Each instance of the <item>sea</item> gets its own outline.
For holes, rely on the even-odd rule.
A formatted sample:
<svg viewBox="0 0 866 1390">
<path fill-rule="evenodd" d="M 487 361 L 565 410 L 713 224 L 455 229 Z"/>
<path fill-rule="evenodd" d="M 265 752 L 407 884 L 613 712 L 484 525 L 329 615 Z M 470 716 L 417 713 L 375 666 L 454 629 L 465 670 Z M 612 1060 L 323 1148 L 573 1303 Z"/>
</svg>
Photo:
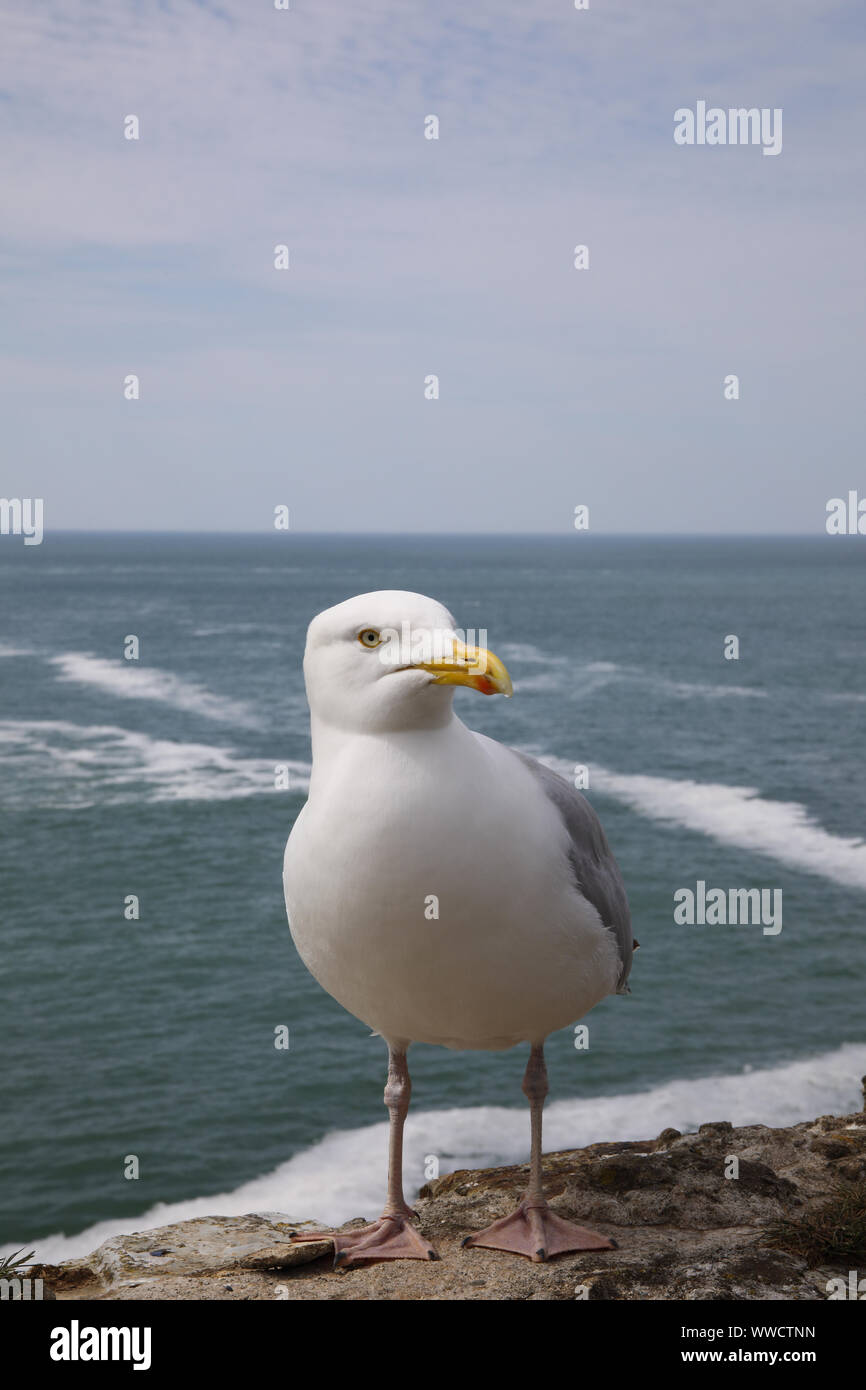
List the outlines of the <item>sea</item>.
<svg viewBox="0 0 866 1390">
<path fill-rule="evenodd" d="M 272 1211 L 329 1222 L 379 1214 L 386 1176 L 385 1044 L 323 992 L 294 953 L 280 886 L 284 843 L 307 794 L 310 752 L 302 663 L 306 625 L 317 612 L 354 594 L 388 587 L 430 594 L 450 608 L 460 628 L 480 630 L 514 677 L 512 700 L 457 690 L 455 708 L 467 724 L 572 773 L 579 766 L 625 877 L 638 942 L 629 995 L 609 997 L 586 1018 L 588 1036 L 568 1027 L 548 1040 L 547 1151 L 724 1121 L 778 1125 L 861 1108 L 866 1060 L 864 925 L 866 910 L 866 540 L 860 538 L 278 535 L 48 534 L 39 547 L 0 537 L 0 1004 L 2 1011 L 0 1254 L 25 1247 L 49 1262 L 86 1253 L 108 1236 L 200 1215 Z M 409 1197 L 430 1177 L 461 1167 L 522 1161 L 528 1153 L 528 1113 L 520 1088 L 526 1050 L 463 1054 L 418 1044 L 409 1052 L 414 1094 L 405 1137 Z M 782 892 L 782 929 L 675 920 L 676 893 L 757 887 Z"/>
</svg>

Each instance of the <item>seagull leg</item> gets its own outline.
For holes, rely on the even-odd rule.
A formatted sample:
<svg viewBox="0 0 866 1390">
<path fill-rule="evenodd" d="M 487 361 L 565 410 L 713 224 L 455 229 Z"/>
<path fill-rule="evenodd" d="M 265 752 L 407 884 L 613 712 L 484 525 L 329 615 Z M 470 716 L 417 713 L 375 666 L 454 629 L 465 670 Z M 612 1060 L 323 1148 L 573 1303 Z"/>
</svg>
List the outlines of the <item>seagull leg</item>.
<svg viewBox="0 0 866 1390">
<path fill-rule="evenodd" d="M 522 1088 L 530 1104 L 531 1126 L 531 1151 L 529 1184 L 525 1195 L 514 1212 L 464 1240 L 462 1245 L 502 1250 L 526 1255 L 535 1262 L 542 1262 L 557 1254 L 576 1251 L 616 1248 L 613 1241 L 561 1218 L 550 1209 L 544 1196 L 542 1178 L 542 1109 L 548 1090 L 547 1074 L 542 1044 L 533 1044 L 524 1077 Z"/>
<path fill-rule="evenodd" d="M 357 1264 L 404 1258 L 434 1260 L 439 1258 L 431 1244 L 420 1234 L 410 1219 L 416 1215 L 404 1200 L 402 1174 L 403 1128 L 409 1105 L 411 1086 L 405 1049 L 389 1045 L 389 1064 L 384 1096 L 390 1119 L 388 1187 L 385 1207 L 379 1220 L 356 1231 L 331 1233 L 335 1250 L 334 1268 L 346 1269 Z M 323 1240 L 320 1232 L 295 1236 L 295 1242 Z"/>
</svg>

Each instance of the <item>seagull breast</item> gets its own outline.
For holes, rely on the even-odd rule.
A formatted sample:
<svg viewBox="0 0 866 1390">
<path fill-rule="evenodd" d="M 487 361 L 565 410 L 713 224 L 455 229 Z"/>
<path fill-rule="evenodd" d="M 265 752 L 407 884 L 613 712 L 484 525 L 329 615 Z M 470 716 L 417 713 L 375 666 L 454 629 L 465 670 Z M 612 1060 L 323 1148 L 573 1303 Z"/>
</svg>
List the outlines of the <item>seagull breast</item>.
<svg viewBox="0 0 866 1390">
<path fill-rule="evenodd" d="M 391 1042 L 423 1041 L 461 1049 L 501 1049 L 523 1041 L 533 1043 L 579 1019 L 606 995 L 624 988 L 631 954 L 627 904 L 617 868 L 591 807 L 569 821 L 566 813 L 571 787 L 545 768 L 465 726 L 455 717 L 439 728 L 337 738 L 317 753 L 310 797 L 289 838 L 284 865 L 285 896 L 292 934 L 301 958 L 320 984 L 351 1012 Z M 555 777 L 561 804 L 550 792 Z"/>
</svg>

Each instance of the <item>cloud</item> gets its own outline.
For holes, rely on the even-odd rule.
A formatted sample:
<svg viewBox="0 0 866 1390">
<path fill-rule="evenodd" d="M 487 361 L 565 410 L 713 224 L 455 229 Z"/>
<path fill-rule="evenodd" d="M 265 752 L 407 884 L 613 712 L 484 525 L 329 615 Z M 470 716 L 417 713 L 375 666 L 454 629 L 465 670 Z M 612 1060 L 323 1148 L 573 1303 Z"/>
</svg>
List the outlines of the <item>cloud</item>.
<svg viewBox="0 0 866 1390">
<path fill-rule="evenodd" d="M 863 208 L 856 172 L 863 44 L 852 5 L 735 1 L 712 13 L 685 0 L 591 6 L 517 4 L 294 3 L 287 13 L 263 5 L 73 1 L 60 8 L 18 6 L 6 17 L 6 90 L 0 113 L 15 121 L 15 138 L 0 142 L 0 177 L 8 194 L 2 268 L 12 314 L 0 346 L 9 384 L 13 475 L 26 485 L 35 464 L 52 493 L 55 524 L 83 524 L 84 503 L 67 481 L 70 430 L 102 525 L 164 515 L 155 498 L 105 474 L 118 447 L 131 466 L 165 467 L 197 517 L 202 459 L 232 497 L 237 524 L 253 526 L 284 476 L 276 462 L 287 451 L 317 475 L 293 479 L 306 527 L 407 522 L 416 505 L 410 463 L 423 489 L 437 450 L 473 506 L 514 525 L 558 515 L 574 488 L 574 458 L 601 468 L 630 525 L 671 529 L 726 501 L 720 477 L 726 452 L 714 421 L 721 372 L 740 371 L 747 382 L 736 418 L 746 429 L 729 446 L 747 454 L 741 509 L 762 529 L 803 524 L 813 505 L 810 479 L 779 518 L 764 514 L 762 460 L 779 447 L 808 450 L 821 433 L 820 400 L 844 411 L 862 336 L 851 298 L 862 283 L 856 234 Z M 784 152 L 768 161 L 755 149 L 678 149 L 672 139 L 674 109 L 697 101 L 784 108 Z M 361 471 L 395 475 L 409 472 L 400 499 L 368 490 L 365 510 L 340 511 L 341 486 Z M 532 504 L 489 505 L 490 470 L 496 457 L 523 471 Z M 629 510 L 628 496 L 653 440 L 660 497 Z M 261 478 L 238 512 L 235 459 L 245 433 L 260 455 L 244 479 Z M 143 376 L 138 418 L 122 417 L 121 380 L 131 370 Z M 684 507 L 687 458 L 700 459 L 704 497 Z M 423 412 L 421 384 L 429 371 L 442 375 L 442 399 Z M 591 272 L 575 273 L 570 256 L 578 240 L 591 246 Z M 273 246 L 291 246 L 291 271 L 273 270 Z M 123 117 L 139 116 L 141 140 L 123 139 Z M 439 115 L 440 141 L 422 138 L 426 114 Z M 36 442 L 28 412 L 47 398 Z M 533 441 L 543 441 L 544 458 L 519 462 Z"/>
</svg>

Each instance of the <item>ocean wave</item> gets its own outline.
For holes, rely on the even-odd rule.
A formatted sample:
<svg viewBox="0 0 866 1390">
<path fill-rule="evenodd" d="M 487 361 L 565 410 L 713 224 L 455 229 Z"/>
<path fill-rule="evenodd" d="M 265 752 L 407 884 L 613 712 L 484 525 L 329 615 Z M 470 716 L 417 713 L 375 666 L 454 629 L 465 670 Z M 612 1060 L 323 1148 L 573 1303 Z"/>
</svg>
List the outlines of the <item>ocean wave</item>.
<svg viewBox="0 0 866 1390">
<path fill-rule="evenodd" d="M 23 647 L 17 647 L 6 643 L 0 642 L 0 659 L 24 657 L 32 654 L 32 649 Z"/>
<path fill-rule="evenodd" d="M 549 654 L 528 643 L 506 643 L 500 648 L 501 657 L 512 666 L 514 690 L 516 694 L 537 693 L 567 693 L 572 696 L 585 697 L 604 687 L 619 674 L 621 669 L 616 664 L 603 661 L 577 663 L 563 653 Z M 542 669 L 523 676 L 519 674 L 519 668 L 524 665 Z"/>
<path fill-rule="evenodd" d="M 97 804 L 121 804 L 137 802 L 224 800 L 275 792 L 275 759 L 243 757 L 234 748 L 156 738 L 140 732 L 109 725 L 79 725 L 63 721 L 0 720 L 0 739 L 6 771 L 0 791 L 0 804 L 25 804 L 80 809 Z M 290 792 L 307 791 L 309 784 L 309 763 L 280 760 L 288 768 Z"/>
<path fill-rule="evenodd" d="M 506 642 L 497 649 L 503 660 L 519 663 L 564 665 L 570 664 L 568 658 L 562 654 L 553 654 L 545 653 L 531 643 Z"/>
<path fill-rule="evenodd" d="M 675 699 L 768 698 L 768 691 L 757 687 L 723 683 L 677 680 L 636 667 L 617 667 L 621 679 Z"/>
<path fill-rule="evenodd" d="M 159 702 L 213 720 L 250 728 L 260 728 L 260 721 L 245 703 L 212 693 L 198 684 L 157 668 L 141 667 L 134 663 L 97 657 L 85 653 L 69 652 L 48 659 L 60 670 L 59 680 L 94 686 L 110 694 L 124 698 Z"/>
<path fill-rule="evenodd" d="M 648 818 L 702 833 L 721 843 L 765 855 L 800 872 L 812 873 L 848 887 L 866 888 L 866 844 L 861 836 L 844 837 L 826 831 L 803 804 L 765 799 L 753 788 L 644 775 L 628 775 L 593 766 L 590 773 L 590 787 L 623 803 Z M 543 756 L 539 759 L 571 781 L 574 766 L 562 759 Z"/>
<path fill-rule="evenodd" d="M 513 682 L 513 689 L 515 694 L 532 693 L 544 693 L 561 691 L 563 687 L 563 679 L 560 675 L 549 672 L 542 672 L 535 675 L 522 678 L 515 678 Z"/>
<path fill-rule="evenodd" d="M 860 1078 L 866 1069 L 866 1044 L 847 1043 L 830 1053 L 778 1066 L 757 1068 L 727 1075 L 668 1081 L 642 1092 L 555 1101 L 545 1107 L 544 1130 L 545 1151 L 553 1152 L 598 1142 L 652 1139 L 668 1126 L 693 1133 L 701 1123 L 726 1119 L 738 1126 L 758 1123 L 776 1127 L 811 1120 L 820 1114 L 853 1112 L 860 1108 Z M 57 1234 L 0 1248 L 0 1256 L 28 1244 L 42 1261 L 52 1262 L 86 1255 L 112 1235 L 204 1216 L 278 1212 L 291 1220 L 315 1219 L 337 1225 L 355 1216 L 377 1217 L 384 1198 L 387 1122 L 333 1132 L 271 1171 L 229 1192 L 154 1205 L 140 1216 L 102 1221 L 75 1235 Z M 441 1175 L 461 1168 L 525 1162 L 529 1153 L 528 1109 L 515 1103 L 514 1107 L 489 1106 L 430 1111 L 410 1111 L 405 1130 L 404 1169 L 410 1200 L 423 1183 L 427 1156 L 436 1155 Z"/>
<path fill-rule="evenodd" d="M 518 664 L 544 665 L 566 669 L 570 672 L 587 672 L 593 674 L 613 674 L 625 670 L 617 664 L 607 661 L 593 661 L 585 663 L 577 662 L 564 652 L 547 653 L 530 643 L 506 643 L 496 650 L 504 660 Z"/>
<path fill-rule="evenodd" d="M 604 687 L 612 680 L 645 688 L 676 699 L 767 698 L 768 692 L 757 687 L 718 683 L 694 682 L 673 679 L 640 668 L 602 660 L 583 662 L 576 661 L 564 653 L 547 653 L 529 643 L 504 643 L 499 653 L 506 662 L 516 665 L 543 665 L 549 669 L 544 673 L 514 680 L 515 692 L 524 692 L 561 690 L 584 696 Z"/>
<path fill-rule="evenodd" d="M 695 682 L 674 681 L 663 677 L 650 677 L 650 685 L 677 698 L 708 698 L 712 699 L 729 697 L 752 698 L 767 698 L 768 691 L 754 687 L 732 685 L 710 684 Z"/>
</svg>

